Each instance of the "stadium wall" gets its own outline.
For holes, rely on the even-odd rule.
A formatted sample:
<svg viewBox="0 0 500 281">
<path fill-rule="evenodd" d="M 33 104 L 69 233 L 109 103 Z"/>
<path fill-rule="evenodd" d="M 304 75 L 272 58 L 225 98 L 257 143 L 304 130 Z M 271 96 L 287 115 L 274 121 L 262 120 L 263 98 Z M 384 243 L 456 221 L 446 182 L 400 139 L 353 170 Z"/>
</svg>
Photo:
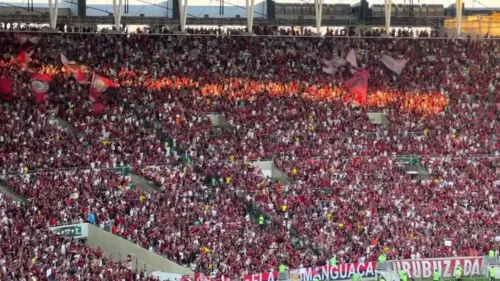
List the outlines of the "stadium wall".
<svg viewBox="0 0 500 281">
<path fill-rule="evenodd" d="M 121 258 L 122 260 L 126 259 L 129 254 L 132 258 L 132 268 L 137 269 L 145 268 L 147 272 L 160 271 L 193 276 L 194 272 L 189 268 L 180 265 L 159 255 L 149 251 L 134 243 L 97 227 L 91 224 L 86 224 L 88 227 L 88 237 L 84 243 L 95 249 L 99 246 L 105 255 L 111 255 L 113 259 Z"/>
</svg>

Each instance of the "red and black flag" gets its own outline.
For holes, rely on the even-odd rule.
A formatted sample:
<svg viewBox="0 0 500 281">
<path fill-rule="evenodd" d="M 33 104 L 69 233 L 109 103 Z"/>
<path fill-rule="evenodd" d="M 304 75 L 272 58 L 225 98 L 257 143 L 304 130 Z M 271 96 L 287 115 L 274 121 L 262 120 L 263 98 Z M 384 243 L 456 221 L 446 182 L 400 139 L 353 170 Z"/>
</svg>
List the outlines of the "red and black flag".
<svg viewBox="0 0 500 281">
<path fill-rule="evenodd" d="M 94 73 L 91 84 L 89 97 L 91 101 L 96 101 L 102 98 L 108 100 L 115 100 L 117 95 L 116 91 L 117 85 L 107 77 Z"/>
<path fill-rule="evenodd" d="M 55 92 L 57 89 L 56 85 L 53 80 L 51 76 L 44 74 L 39 73 L 35 74 L 31 77 L 30 82 L 35 99 L 36 102 L 41 103 L 47 100 L 47 97 L 50 92 Z"/>
<path fill-rule="evenodd" d="M 68 61 L 68 60 L 62 53 L 61 55 L 61 61 L 65 68 L 69 70 L 77 81 L 77 82 L 81 84 L 85 84 L 87 81 L 85 74 L 81 66 L 76 63 L 73 61 Z"/>
<path fill-rule="evenodd" d="M 34 52 L 35 47 L 34 46 L 26 49 L 20 49 L 20 50 L 17 57 L 17 61 L 21 66 L 23 68 L 27 68 L 28 65 L 31 61 L 31 57 Z"/>
<path fill-rule="evenodd" d="M 346 81 L 345 82 L 346 87 L 348 88 L 350 92 L 354 94 L 355 98 L 356 101 L 361 105 L 365 104 L 367 101 L 368 82 L 369 78 L 369 72 L 366 70 L 363 70 L 356 72 L 353 77 Z"/>
<path fill-rule="evenodd" d="M 92 113 L 94 116 L 101 115 L 105 112 L 105 108 L 106 108 L 105 104 L 98 102 L 94 102 L 93 105 L 92 109 Z"/>
</svg>

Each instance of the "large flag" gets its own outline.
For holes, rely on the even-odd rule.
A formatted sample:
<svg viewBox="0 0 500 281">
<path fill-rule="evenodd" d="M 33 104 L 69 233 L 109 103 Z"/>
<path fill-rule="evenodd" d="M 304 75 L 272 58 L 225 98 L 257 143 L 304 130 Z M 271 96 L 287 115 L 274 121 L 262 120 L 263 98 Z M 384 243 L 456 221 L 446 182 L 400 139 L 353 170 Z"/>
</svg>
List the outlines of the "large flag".
<svg viewBox="0 0 500 281">
<path fill-rule="evenodd" d="M 25 50 L 23 49 L 20 50 L 17 58 L 17 62 L 21 65 L 22 68 L 26 68 L 31 61 L 31 56 L 34 52 L 34 47 L 31 47 Z"/>
<path fill-rule="evenodd" d="M 394 72 L 399 75 L 401 74 L 407 62 L 407 60 L 397 60 L 387 55 L 383 55 L 381 59 L 382 63 L 384 63 L 385 66 Z"/>
<path fill-rule="evenodd" d="M 339 57 L 331 60 L 324 60 L 323 62 L 324 66 L 322 70 L 323 70 L 323 72 L 334 75 L 340 67 L 346 65 L 346 60 L 345 60 L 342 58 Z"/>
<path fill-rule="evenodd" d="M 47 94 L 52 90 L 53 90 L 53 82 L 52 84 L 53 79 L 49 76 L 45 74 L 37 73 L 32 76 L 30 82 L 35 99 L 36 102 L 40 103 L 44 102 L 47 98 Z"/>
<path fill-rule="evenodd" d="M 108 98 L 114 99 L 114 97 L 116 90 L 117 85 L 108 78 L 104 76 L 97 74 L 94 73 L 91 84 L 89 97 L 92 101 L 96 101 L 97 100 L 104 95 L 104 94 L 108 96 Z"/>
<path fill-rule="evenodd" d="M 355 52 L 354 50 L 350 50 L 346 58 L 346 60 L 352 67 L 357 68 L 358 68 L 358 66 Z"/>
<path fill-rule="evenodd" d="M 94 116 L 98 115 L 102 115 L 105 111 L 106 106 L 105 105 L 105 104 L 98 102 L 94 102 L 93 105 L 92 109 L 92 113 Z"/>
<path fill-rule="evenodd" d="M 1 77 L 0 80 L 0 94 L 7 95 L 13 94 L 12 93 L 13 89 L 11 80 L 7 78 L 3 77 Z"/>
<path fill-rule="evenodd" d="M 354 94 L 355 96 L 356 101 L 361 105 L 366 103 L 367 99 L 369 72 L 366 70 L 363 70 L 356 72 L 353 77 L 346 81 L 345 82 L 346 87 L 348 88 L 350 92 Z"/>
<path fill-rule="evenodd" d="M 86 78 L 84 73 L 82 69 L 79 65 L 74 62 L 71 61 L 71 63 L 62 53 L 61 56 L 61 60 L 64 66 L 71 72 L 78 83 L 82 84 L 86 83 Z"/>
<path fill-rule="evenodd" d="M 8 101 L 12 100 L 13 96 L 13 88 L 11 80 L 7 78 L 3 77 L 1 78 L 0 79 L 0 98 L 4 100 Z"/>
</svg>

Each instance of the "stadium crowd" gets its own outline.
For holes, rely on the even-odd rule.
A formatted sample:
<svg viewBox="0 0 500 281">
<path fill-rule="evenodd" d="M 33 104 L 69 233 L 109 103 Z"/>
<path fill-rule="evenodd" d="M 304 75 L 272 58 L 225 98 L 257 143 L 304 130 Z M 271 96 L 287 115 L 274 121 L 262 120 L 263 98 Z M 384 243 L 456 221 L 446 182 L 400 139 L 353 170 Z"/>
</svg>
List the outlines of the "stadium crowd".
<svg viewBox="0 0 500 281">
<path fill-rule="evenodd" d="M 331 38 L 164 37 L 66 34 L 55 37 L 47 36 L 36 46 L 28 67 L 23 70 L 16 59 L 19 49 L 9 34 L 1 33 L 0 40 L 3 58 L 0 64 L 0 76 L 11 79 L 15 90 L 0 110 L 0 168 L 2 181 L 28 200 L 27 207 L 3 200 L 5 207 L 29 222 L 26 236 L 36 240 L 49 239 L 47 245 L 60 249 L 66 240 L 47 233 L 45 227 L 76 222 L 90 222 L 182 264 L 195 264 L 197 271 L 227 276 L 276 270 L 281 262 L 292 268 L 311 265 L 335 256 L 341 263 L 374 260 L 382 252 L 390 259 L 483 254 L 492 247 L 491 239 L 500 232 L 497 198 L 500 194 L 499 92 L 500 88 L 500 42 L 493 40 L 418 40 Z M 323 72 L 322 61 L 345 56 L 350 49 L 356 50 L 358 65 L 370 71 L 368 102 L 361 106 L 342 84 L 354 69 L 348 66 L 331 75 Z M 113 97 L 102 100 L 106 107 L 102 114 L 95 114 L 87 85 L 78 83 L 59 60 L 61 52 L 85 69 L 89 83 L 94 71 L 107 76 L 118 84 Z M 33 72 L 51 75 L 58 86 L 47 100 L 39 103 L 34 100 L 29 81 Z M 81 273 L 97 277 L 107 267 L 113 268 L 111 279 L 125 274 L 118 265 L 98 262 L 86 255 L 91 250 L 81 246 Z M 291 180 L 276 183 L 248 161 L 271 159 Z M 54 264 L 58 275 L 67 272 L 78 279 L 63 254 L 51 259 L 36 259 L 38 273 Z M 147 192 L 131 184 L 130 178 L 114 170 L 126 166 L 154 183 L 159 191 Z M 386 70 L 379 60 L 382 54 L 410 60 L 400 77 Z M 418 160 L 417 166 L 428 172 L 424 178 L 409 175 L 404 164 L 397 159 L 404 154 Z M 391 122 L 387 125 L 373 125 L 367 116 L 370 111 L 383 112 Z M 12 250 L 4 251 L 7 261 L 25 251 L 21 243 L 1 243 Z M 221 128 L 212 127 L 209 113 L 220 113 L 229 123 Z M 3 269 L 3 273 L 28 276 L 27 272 Z M 444 247 L 444 238 L 453 240 L 453 247 Z M 13 231 L 9 220 L 3 231 Z"/>
<path fill-rule="evenodd" d="M 2 280 L 26 280 L 30 281 L 39 280 L 148 280 L 153 281 L 156 279 L 146 275 L 144 271 L 133 272 L 124 262 L 116 262 L 103 254 L 100 248 L 92 249 L 77 240 L 55 234 L 48 229 L 44 217 L 43 210 L 39 210 L 35 206 L 22 204 L 0 194 L 0 214 L 2 218 L 2 225 L 0 231 L 2 242 L 0 248 L 0 261 L 1 267 L 0 276 Z"/>
</svg>

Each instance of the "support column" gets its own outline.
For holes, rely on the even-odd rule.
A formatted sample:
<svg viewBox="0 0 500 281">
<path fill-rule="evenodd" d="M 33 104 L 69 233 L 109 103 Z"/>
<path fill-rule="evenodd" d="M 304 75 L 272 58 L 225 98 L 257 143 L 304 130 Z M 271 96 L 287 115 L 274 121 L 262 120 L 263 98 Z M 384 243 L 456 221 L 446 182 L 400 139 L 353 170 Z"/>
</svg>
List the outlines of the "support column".
<svg viewBox="0 0 500 281">
<path fill-rule="evenodd" d="M 461 35 L 462 17 L 462 6 L 463 8 L 462 0 L 456 0 L 456 13 L 457 31 L 457 37 L 460 37 Z"/>
<path fill-rule="evenodd" d="M 315 10 L 316 27 L 318 36 L 319 35 L 321 35 L 322 14 L 322 12 L 323 0 L 314 0 Z"/>
<path fill-rule="evenodd" d="M 120 32 L 121 32 L 121 22 L 122 10 L 123 0 L 118 0 L 118 2 L 117 4 L 117 0 L 113 0 L 113 6 L 114 14 L 113 12 L 115 23 L 115 29 Z"/>
<path fill-rule="evenodd" d="M 179 8 L 180 20 L 181 32 L 185 32 L 186 23 L 187 13 L 188 4 L 188 0 L 178 0 L 179 2 Z"/>
<path fill-rule="evenodd" d="M 389 37 L 391 33 L 390 31 L 391 23 L 391 16 L 392 4 L 392 0 L 385 0 L 385 19 L 386 35 Z"/>
<path fill-rule="evenodd" d="M 255 0 L 246 0 L 247 16 L 247 29 L 248 33 L 252 33 L 253 32 L 253 28 L 254 10 L 254 4 Z"/>
<path fill-rule="evenodd" d="M 57 24 L 58 10 L 58 0 L 48 0 L 49 9 L 50 21 L 50 27 L 51 29 L 55 29 Z"/>
</svg>

